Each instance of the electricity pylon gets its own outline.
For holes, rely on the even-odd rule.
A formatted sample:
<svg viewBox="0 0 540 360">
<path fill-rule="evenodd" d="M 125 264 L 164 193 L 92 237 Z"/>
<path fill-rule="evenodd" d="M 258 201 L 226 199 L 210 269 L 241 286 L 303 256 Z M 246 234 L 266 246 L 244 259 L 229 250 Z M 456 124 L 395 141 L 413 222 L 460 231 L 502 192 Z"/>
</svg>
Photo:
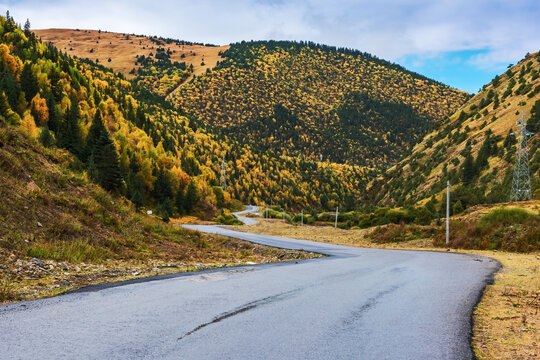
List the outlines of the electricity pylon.
<svg viewBox="0 0 540 360">
<path fill-rule="evenodd" d="M 220 166 L 221 171 L 220 184 L 220 185 L 223 189 L 225 192 L 227 189 L 226 176 L 226 172 L 227 164 L 224 157 Z"/>
<path fill-rule="evenodd" d="M 516 135 L 518 140 L 516 152 L 514 169 L 512 186 L 510 198 L 510 202 L 517 201 L 523 201 L 532 199 L 530 177 L 528 151 L 527 138 L 533 134 L 533 133 L 527 131 L 526 128 L 525 112 L 523 110 L 522 117 L 516 121 L 517 131 L 512 134 Z"/>
</svg>

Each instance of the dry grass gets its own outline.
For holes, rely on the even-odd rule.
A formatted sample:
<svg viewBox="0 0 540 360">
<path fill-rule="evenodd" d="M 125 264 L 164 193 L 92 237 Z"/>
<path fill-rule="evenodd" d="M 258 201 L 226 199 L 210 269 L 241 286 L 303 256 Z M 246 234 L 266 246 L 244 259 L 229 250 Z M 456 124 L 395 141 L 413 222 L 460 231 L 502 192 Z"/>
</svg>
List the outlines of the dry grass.
<svg viewBox="0 0 540 360">
<path fill-rule="evenodd" d="M 494 285 L 489 285 L 474 313 L 473 346 L 478 358 L 483 360 L 530 359 L 538 359 L 540 355 L 540 318 L 538 313 L 540 306 L 540 253 L 520 254 L 496 251 L 449 250 L 453 251 L 478 254 L 496 259 L 503 265 L 503 269 L 496 275 Z M 372 242 L 366 237 L 374 229 L 354 230 L 343 230 L 330 227 L 294 226 L 278 221 L 268 221 L 262 220 L 259 224 L 248 227 L 236 227 L 237 230 L 323 242 L 353 246 L 401 249 L 443 251 L 433 246 L 433 239 L 428 238 L 408 241 L 378 244 Z"/>
<path fill-rule="evenodd" d="M 540 254 L 520 254 L 486 251 L 473 251 L 475 253 L 491 257 L 498 260 L 505 267 L 496 275 L 495 284 L 488 286 L 474 313 L 473 345 L 477 357 L 482 360 L 503 359 L 524 359 L 531 360 L 540 358 L 540 318 L 539 314 L 540 302 Z"/>
<path fill-rule="evenodd" d="M 91 30 L 57 29 L 45 29 L 33 31 L 45 42 L 52 42 L 56 47 L 72 56 L 76 56 L 80 58 L 99 59 L 99 63 L 112 69 L 116 72 L 120 72 L 128 78 L 134 77 L 129 73 L 133 68 L 138 69 L 139 65 L 134 65 L 137 55 L 143 55 L 148 56 L 152 51 L 155 55 L 158 46 L 147 37 L 130 35 L 119 33 Z M 171 43 L 163 46 L 174 51 L 171 57 L 171 61 L 185 62 L 188 67 L 193 63 L 194 75 L 199 75 L 205 72 L 207 68 L 213 68 L 221 57 L 218 53 L 226 50 L 229 46 L 214 47 L 197 45 L 178 45 Z M 107 62 L 110 57 L 111 62 Z M 201 65 L 203 61 L 205 65 Z"/>
</svg>

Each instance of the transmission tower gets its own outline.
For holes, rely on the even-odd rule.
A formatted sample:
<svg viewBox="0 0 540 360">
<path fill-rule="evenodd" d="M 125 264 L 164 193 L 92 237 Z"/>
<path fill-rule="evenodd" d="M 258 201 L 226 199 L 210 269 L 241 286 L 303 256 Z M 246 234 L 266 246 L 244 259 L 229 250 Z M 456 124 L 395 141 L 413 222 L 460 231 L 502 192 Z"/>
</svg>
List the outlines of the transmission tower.
<svg viewBox="0 0 540 360">
<path fill-rule="evenodd" d="M 522 117 L 516 121 L 517 131 L 512 133 L 516 135 L 518 140 L 516 152 L 513 179 L 510 200 L 511 202 L 518 201 L 530 200 L 532 197 L 530 179 L 528 152 L 527 138 L 533 134 L 533 133 L 527 131 L 526 128 L 525 112 L 523 110 Z"/>
<path fill-rule="evenodd" d="M 220 182 L 220 186 L 226 191 L 227 190 L 226 175 L 226 168 L 228 167 L 226 162 L 224 157 L 220 166 L 221 172 Z"/>
</svg>

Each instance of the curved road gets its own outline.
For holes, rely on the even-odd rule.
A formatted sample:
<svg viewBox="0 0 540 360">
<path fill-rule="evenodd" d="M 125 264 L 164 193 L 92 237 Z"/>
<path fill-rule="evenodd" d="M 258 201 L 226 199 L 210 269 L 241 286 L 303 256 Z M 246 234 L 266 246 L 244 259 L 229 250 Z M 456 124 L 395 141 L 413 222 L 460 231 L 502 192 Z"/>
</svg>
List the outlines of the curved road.
<svg viewBox="0 0 540 360">
<path fill-rule="evenodd" d="M 112 286 L 90 287 L 85 290 L 49 299 L 0 306 L 0 358 L 5 359 L 315 359 L 471 359 L 470 338 L 472 310 L 484 287 L 499 266 L 494 260 L 474 256 L 432 252 L 384 250 L 357 248 L 237 232 L 217 226 L 185 226 L 201 231 L 221 234 L 277 247 L 315 251 L 331 256 L 307 261 L 242 267 L 180 275 L 160 280 Z"/>
</svg>

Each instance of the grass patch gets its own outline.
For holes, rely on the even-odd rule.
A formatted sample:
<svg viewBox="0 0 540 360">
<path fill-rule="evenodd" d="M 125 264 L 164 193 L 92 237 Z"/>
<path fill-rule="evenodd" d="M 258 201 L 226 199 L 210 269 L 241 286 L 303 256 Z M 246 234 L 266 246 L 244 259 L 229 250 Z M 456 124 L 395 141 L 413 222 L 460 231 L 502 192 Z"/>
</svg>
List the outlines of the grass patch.
<svg viewBox="0 0 540 360">
<path fill-rule="evenodd" d="M 88 262 L 99 262 L 112 256 L 110 251 L 104 248 L 90 244 L 87 240 L 78 240 L 68 243 L 45 243 L 27 248 L 26 252 L 27 256 L 42 259 L 47 259 L 61 261 L 68 261 L 73 263 Z"/>
<path fill-rule="evenodd" d="M 19 299 L 18 298 L 14 290 L 11 279 L 7 277 L 2 277 L 4 278 L 0 278 L 0 303 L 7 301 L 11 301 Z"/>
</svg>

